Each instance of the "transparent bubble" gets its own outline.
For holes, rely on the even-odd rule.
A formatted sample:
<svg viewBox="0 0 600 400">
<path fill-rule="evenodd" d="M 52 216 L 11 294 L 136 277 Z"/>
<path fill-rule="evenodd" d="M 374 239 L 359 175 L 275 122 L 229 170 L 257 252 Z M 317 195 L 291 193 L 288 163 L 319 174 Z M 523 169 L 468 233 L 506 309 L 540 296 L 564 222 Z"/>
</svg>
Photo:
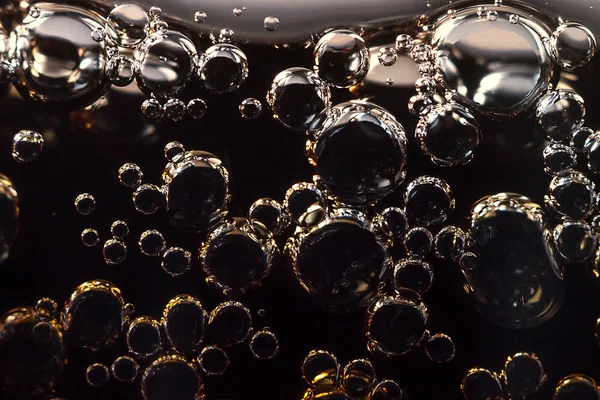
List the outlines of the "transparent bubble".
<svg viewBox="0 0 600 400">
<path fill-rule="evenodd" d="M 331 353 L 324 350 L 311 350 L 302 362 L 302 374 L 303 378 L 310 387 L 319 391 L 331 390 L 337 385 L 340 375 L 340 366 L 335 356 Z"/>
<path fill-rule="evenodd" d="M 169 301 L 163 311 L 163 317 L 162 322 L 168 343 L 177 351 L 184 354 L 190 354 L 199 348 L 202 342 L 207 322 L 207 314 L 201 302 L 195 298 L 189 295 L 179 295 Z"/>
<path fill-rule="evenodd" d="M 251 339 L 249 347 L 251 352 L 255 358 L 262 360 L 267 360 L 271 359 L 275 357 L 279 354 L 279 342 L 275 334 L 270 331 L 265 329 L 260 331 L 256 332 Z"/>
<path fill-rule="evenodd" d="M 267 102 L 273 114 L 274 118 L 285 126 L 296 131 L 305 131 L 317 117 L 321 111 L 327 109 L 330 105 L 331 92 L 328 86 L 312 71 L 308 69 L 300 67 L 295 67 L 286 69 L 275 76 L 270 89 L 267 94 Z"/>
<path fill-rule="evenodd" d="M 600 173 L 600 131 L 589 135 L 585 141 L 583 148 L 585 153 L 587 157 L 587 165 L 591 172 L 598 174 Z M 576 163 L 574 159 L 573 164 Z M 573 160 L 575 157 L 573 154 Z"/>
<path fill-rule="evenodd" d="M 130 303 L 128 303 L 123 306 L 123 311 L 125 315 L 129 316 L 134 314 L 135 312 L 135 308 L 134 304 Z"/>
<path fill-rule="evenodd" d="M 394 82 L 392 78 L 387 78 L 385 82 L 386 84 L 386 85 L 390 86 L 393 85 Z"/>
<path fill-rule="evenodd" d="M 552 35 L 551 42 L 554 60 L 565 70 L 571 71 L 586 64 L 593 58 L 596 47 L 596 41 L 594 36 L 590 30 L 581 24 L 574 22 L 568 22 L 559 26 Z"/>
<path fill-rule="evenodd" d="M 344 369 L 341 382 L 345 393 L 351 398 L 363 398 L 368 395 L 376 380 L 375 369 L 371 362 L 365 359 L 356 359 L 347 364 Z"/>
<path fill-rule="evenodd" d="M 525 353 L 516 353 L 506 359 L 503 373 L 507 388 L 512 397 L 524 397 L 538 392 L 546 382 L 547 378 L 541 362 L 535 354 Z"/>
<path fill-rule="evenodd" d="M 44 146 L 44 140 L 41 134 L 37 132 L 29 130 L 22 130 L 14 135 L 12 143 L 12 155 L 15 160 L 20 163 L 26 163 L 35 160 L 40 154 Z"/>
<path fill-rule="evenodd" d="M 413 39 L 410 35 L 406 34 L 401 34 L 396 37 L 395 42 L 395 47 L 397 51 L 402 52 L 408 52 L 412 50 L 413 46 Z"/>
<path fill-rule="evenodd" d="M 207 15 L 205 12 L 201 11 L 197 11 L 194 16 L 194 21 L 197 23 L 201 24 L 207 21 Z"/>
<path fill-rule="evenodd" d="M 259 317 L 265 317 L 266 313 L 267 312 L 263 309 L 259 309 L 257 313 L 258 313 Z"/>
<path fill-rule="evenodd" d="M 433 96 L 436 90 L 437 86 L 436 82 L 432 77 L 426 76 L 418 79 L 415 84 L 415 88 L 417 93 L 429 96 Z"/>
<path fill-rule="evenodd" d="M 159 19 L 162 14 L 162 10 L 160 7 L 156 6 L 152 6 L 149 10 L 149 16 L 151 20 L 155 21 Z"/>
<path fill-rule="evenodd" d="M 436 363 L 446 363 L 454 359 L 455 353 L 455 346 L 453 341 L 451 337 L 445 334 L 442 333 L 431 336 L 425 345 L 425 351 L 428 358 L 432 361 Z"/>
<path fill-rule="evenodd" d="M 301 182 L 293 185 L 286 193 L 283 205 L 287 210 L 293 221 L 298 225 L 304 227 L 316 226 L 326 216 L 326 203 L 322 192 L 313 183 Z"/>
<path fill-rule="evenodd" d="M 558 384 L 554 392 L 552 400 L 595 400 L 600 396 L 600 392 L 596 383 L 591 377 L 585 375 L 578 374 L 574 375 L 570 375 L 562 379 Z"/>
<path fill-rule="evenodd" d="M 162 342 L 159 322 L 147 316 L 141 316 L 132 321 L 127 332 L 126 342 L 130 353 L 136 356 L 136 357 L 147 358 L 157 355 L 162 349 Z"/>
<path fill-rule="evenodd" d="M 84 193 L 77 196 L 74 202 L 75 207 L 78 212 L 83 215 L 89 215 L 94 211 L 95 207 L 95 200 L 94 196 L 88 193 Z"/>
<path fill-rule="evenodd" d="M 138 243 L 141 253 L 148 256 L 158 256 L 164 251 L 166 244 L 165 240 L 163 236 L 159 231 L 155 230 L 145 230 L 141 235 Z"/>
<path fill-rule="evenodd" d="M 519 22 L 520 18 L 519 16 L 515 14 L 511 14 L 509 17 L 509 22 L 513 24 L 517 24 Z"/>
<path fill-rule="evenodd" d="M 595 132 L 591 129 L 586 127 L 582 127 L 574 130 L 571 134 L 570 141 L 570 147 L 574 150 L 578 152 L 583 152 L 588 138 Z"/>
<path fill-rule="evenodd" d="M 137 188 L 141 184 L 143 177 L 143 173 L 141 169 L 137 164 L 131 163 L 126 163 L 121 166 L 118 171 L 118 178 L 121 183 L 126 186 L 133 188 Z"/>
<path fill-rule="evenodd" d="M 197 98 L 189 101 L 186 108 L 188 113 L 191 117 L 195 119 L 199 119 L 203 117 L 207 109 L 207 106 L 205 101 L 199 98 Z"/>
<path fill-rule="evenodd" d="M 95 351 L 111 347 L 118 339 L 125 321 L 123 310 L 124 302 L 120 290 L 111 283 L 106 281 L 97 280 L 86 282 L 79 286 L 71 295 L 61 313 L 61 322 L 67 338 L 70 344 Z"/>
<path fill-rule="evenodd" d="M 100 240 L 99 235 L 96 229 L 91 228 L 87 228 L 82 231 L 81 235 L 81 239 L 83 244 L 88 247 L 92 247 L 98 244 Z"/>
<path fill-rule="evenodd" d="M 239 17 L 242 13 L 242 9 L 236 8 L 235 7 L 232 11 L 234 16 Z"/>
<path fill-rule="evenodd" d="M 570 262 L 581 262 L 590 258 L 593 254 L 597 245 L 597 237 L 595 233 L 587 223 L 569 221 L 561 224 L 556 227 L 553 232 L 553 237 L 556 247 L 559 253 L 566 260 Z"/>
<path fill-rule="evenodd" d="M 241 102 L 239 106 L 239 110 L 240 114 L 243 118 L 251 120 L 255 119 L 261 115 L 262 109 L 262 105 L 260 101 L 254 98 L 247 98 Z"/>
<path fill-rule="evenodd" d="M 573 131 L 581 127 L 583 123 L 583 119 L 585 115 L 585 108 L 583 99 L 577 93 L 568 91 L 558 90 L 556 91 L 550 91 L 539 100 L 536 109 L 536 116 L 539 127 L 549 140 L 556 143 L 561 142 L 570 137 Z"/>
<path fill-rule="evenodd" d="M 112 84 L 119 87 L 124 87 L 132 83 L 134 78 L 134 72 L 133 61 L 128 57 L 122 56 L 114 57 L 109 60 L 106 65 L 106 72 L 110 79 Z"/>
<path fill-rule="evenodd" d="M 172 161 L 179 157 L 183 154 L 185 153 L 185 148 L 180 142 L 174 141 L 171 142 L 167 143 L 164 148 L 164 154 L 167 160 Z"/>
<path fill-rule="evenodd" d="M 262 237 L 278 236 L 288 225 L 289 221 L 286 211 L 281 204 L 274 200 L 265 198 L 266 199 L 260 199 L 254 202 L 249 209 L 248 216 L 249 225 L 256 234 Z"/>
<path fill-rule="evenodd" d="M 98 28 L 94 30 L 93 30 L 91 34 L 92 38 L 95 42 L 101 42 L 104 40 L 105 34 L 105 30 L 102 28 Z"/>
<path fill-rule="evenodd" d="M 224 350 L 216 346 L 208 346 L 201 351 L 198 357 L 198 363 L 203 372 L 208 376 L 219 376 L 223 374 L 229 366 L 230 362 L 229 358 Z"/>
<path fill-rule="evenodd" d="M 408 108 L 412 115 L 416 115 L 427 114 L 430 110 L 431 106 L 433 106 L 434 102 L 431 97 L 425 95 L 420 94 L 413 96 L 409 99 Z"/>
<path fill-rule="evenodd" d="M 120 240 L 116 239 L 109 239 L 104 243 L 103 250 L 104 261 L 109 265 L 116 265 L 121 264 L 125 260 L 127 253 L 127 248 L 124 242 Z"/>
<path fill-rule="evenodd" d="M 594 206 L 594 183 L 588 179 L 582 173 L 576 172 L 554 177 L 550 183 L 548 193 L 545 197 L 545 204 L 552 210 L 562 216 L 577 220 L 583 219 L 587 217 L 593 212 Z"/>
<path fill-rule="evenodd" d="M 249 336 L 252 330 L 252 320 L 250 312 L 242 303 L 236 302 L 225 302 L 216 307 L 210 314 L 208 322 L 207 336 L 212 343 L 218 346 L 227 347 L 244 342 Z"/>
<path fill-rule="evenodd" d="M 430 252 L 432 248 L 434 238 L 429 230 L 423 227 L 415 227 L 408 230 L 405 235 L 403 240 L 403 244 L 409 256 L 414 257 L 422 258 Z"/>
<path fill-rule="evenodd" d="M 389 66 L 394 65 L 397 59 L 397 55 L 395 49 L 391 47 L 384 47 L 379 50 L 378 57 L 379 63 L 384 66 Z"/>
<path fill-rule="evenodd" d="M 192 256 L 190 252 L 181 248 L 177 247 L 171 247 L 164 252 L 162 256 L 162 261 L 161 265 L 164 270 L 170 275 L 174 277 L 179 277 L 186 273 L 191 267 Z"/>
<path fill-rule="evenodd" d="M 335 30 L 328 33 L 321 38 L 316 45 L 314 51 L 314 69 L 321 79 L 337 87 L 350 87 L 362 81 L 365 77 L 369 69 L 370 58 L 368 49 L 364 41 L 359 35 L 352 31 L 348 30 Z"/>
<path fill-rule="evenodd" d="M 456 18 L 457 14 L 457 11 L 453 9 L 447 11 L 447 15 L 451 18 Z"/>
<path fill-rule="evenodd" d="M 368 397 L 369 400 L 403 400 L 404 398 L 403 390 L 401 388 L 395 381 L 389 380 L 382 380 L 376 384 L 371 392 Z"/>
<path fill-rule="evenodd" d="M 232 43 L 234 39 L 235 35 L 234 31 L 232 29 L 228 28 L 222 28 L 219 34 L 218 42 L 221 43 Z"/>
<path fill-rule="evenodd" d="M 505 398 L 502 384 L 497 374 L 484 368 L 471 368 L 461 382 L 461 391 L 466 400 L 502 399 Z"/>
<path fill-rule="evenodd" d="M 171 399 L 193 399 L 200 398 L 203 386 L 201 377 L 196 370 L 193 364 L 181 355 L 175 354 L 161 357 L 152 363 L 143 373 L 141 384 L 141 389 L 144 400 Z"/>
<path fill-rule="evenodd" d="M 571 148 L 561 144 L 554 143 L 547 146 L 543 151 L 544 167 L 545 172 L 552 175 L 560 175 L 574 171 L 576 160 L 575 152 Z"/>
<path fill-rule="evenodd" d="M 394 287 L 398 292 L 402 289 L 409 289 L 421 294 L 426 293 L 430 288 L 433 282 L 434 274 L 432 267 L 425 261 L 417 259 L 403 259 L 394 267 L 393 276 Z"/>
<path fill-rule="evenodd" d="M 54 300 L 50 298 L 45 297 L 38 300 L 34 308 L 35 315 L 42 321 L 49 321 L 55 319 L 58 315 L 58 304 Z"/>
<path fill-rule="evenodd" d="M 396 207 L 390 207 L 381 211 L 376 218 L 375 221 L 379 228 L 385 236 L 391 239 L 396 239 L 402 237 L 408 227 L 408 222 L 406 214 L 403 209 Z"/>
<path fill-rule="evenodd" d="M 37 18 L 40 16 L 41 12 L 39 8 L 34 6 L 33 6 L 29 8 L 28 15 L 33 18 Z"/>
<path fill-rule="evenodd" d="M 413 47 L 410 54 L 413 60 L 417 63 L 429 62 L 433 60 L 433 54 L 431 46 L 427 44 L 418 44 Z"/>
<path fill-rule="evenodd" d="M 409 183 L 404 194 L 404 198 L 407 214 L 418 223 L 429 225 L 436 224 L 443 222 L 454 209 L 455 204 L 450 187 L 444 180 L 430 176 L 422 176 Z"/>
<path fill-rule="evenodd" d="M 481 18 L 482 17 L 486 16 L 487 12 L 487 8 L 482 6 L 477 8 L 477 16 Z"/>
<path fill-rule="evenodd" d="M 237 90 L 246 80 L 248 76 L 248 61 L 245 54 L 238 47 L 225 43 L 214 45 L 207 49 L 200 58 L 198 70 L 199 77 L 202 81 L 205 88 L 211 92 L 220 93 L 225 93 Z"/>
<path fill-rule="evenodd" d="M 275 31 L 278 29 L 280 22 L 278 18 L 273 16 L 269 16 L 264 19 L 264 28 L 268 31 Z"/>
<path fill-rule="evenodd" d="M 470 252 L 467 252 L 463 253 L 459 260 L 459 266 L 465 271 L 470 271 L 474 270 L 477 266 L 478 262 L 477 257 L 474 253 Z"/>
<path fill-rule="evenodd" d="M 112 375 L 117 381 L 122 382 L 127 382 L 129 383 L 134 381 L 138 375 L 139 371 L 139 365 L 132 357 L 126 356 L 121 356 L 116 359 L 113 363 L 111 367 Z"/>
<path fill-rule="evenodd" d="M 53 330 L 54 328 L 52 324 L 46 321 L 41 321 L 34 325 L 32 329 L 32 338 L 40 343 L 48 343 L 52 340 L 53 336 Z"/>
<path fill-rule="evenodd" d="M 95 387 L 101 387 L 105 385 L 109 382 L 110 375 L 109 370 L 104 364 L 96 363 L 89 366 L 86 371 L 86 380 L 89 385 Z"/>
<path fill-rule="evenodd" d="M 146 37 L 146 33 L 149 22 L 149 16 L 143 8 L 134 4 L 124 4 L 114 8 L 110 13 L 107 19 L 106 28 L 107 38 L 117 46 L 133 48 L 143 41 Z"/>
<path fill-rule="evenodd" d="M 157 119 L 161 117 L 163 112 L 163 107 L 157 99 L 152 98 L 146 100 L 142 103 L 141 110 L 144 116 L 150 119 Z"/>
<path fill-rule="evenodd" d="M 498 18 L 498 12 L 494 10 L 488 10 L 486 14 L 487 19 L 490 21 L 496 21 Z"/>
<path fill-rule="evenodd" d="M 185 114 L 186 110 L 186 104 L 182 101 L 178 99 L 173 98 L 168 100 L 164 105 L 164 116 L 176 122 L 181 120 Z"/>
<path fill-rule="evenodd" d="M 111 233 L 114 237 L 119 239 L 123 239 L 127 236 L 129 232 L 129 228 L 126 222 L 121 220 L 116 220 L 118 221 L 114 221 L 111 225 Z"/>
<path fill-rule="evenodd" d="M 152 184 L 143 184 L 137 188 L 133 195 L 133 200 L 136 210 L 147 215 L 153 214 L 160 209 L 165 207 L 165 197 L 160 188 Z"/>
<path fill-rule="evenodd" d="M 466 235 L 460 228 L 453 226 L 446 226 L 437 233 L 434 240 L 435 253 L 438 258 L 445 260 L 456 260 L 463 254 L 466 244 Z"/>
</svg>

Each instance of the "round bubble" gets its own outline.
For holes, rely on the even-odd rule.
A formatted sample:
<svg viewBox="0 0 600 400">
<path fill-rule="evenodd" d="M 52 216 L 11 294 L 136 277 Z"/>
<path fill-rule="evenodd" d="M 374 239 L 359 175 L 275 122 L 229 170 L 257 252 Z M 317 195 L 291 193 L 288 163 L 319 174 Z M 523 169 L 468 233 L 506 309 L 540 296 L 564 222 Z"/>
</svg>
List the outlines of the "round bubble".
<svg viewBox="0 0 600 400">
<path fill-rule="evenodd" d="M 225 93 L 237 90 L 246 80 L 248 76 L 248 61 L 245 54 L 237 47 L 231 44 L 221 43 L 208 48 L 199 60 L 198 74 L 205 88 L 210 91 L 217 93 Z"/>
<path fill-rule="evenodd" d="M 352 31 L 348 30 L 335 30 L 328 33 L 321 38 L 315 46 L 314 53 L 314 69 L 320 77 L 327 82 L 337 87 L 350 87 L 362 81 L 369 70 L 370 59 L 369 52 L 364 40 L 359 35 Z"/>
<path fill-rule="evenodd" d="M 106 36 L 111 42 L 118 46 L 133 48 L 140 43 L 146 36 L 146 31 L 149 21 L 149 17 L 146 11 L 140 6 L 133 4 L 124 4 L 116 7 L 111 11 L 107 19 L 106 28 Z"/>
</svg>

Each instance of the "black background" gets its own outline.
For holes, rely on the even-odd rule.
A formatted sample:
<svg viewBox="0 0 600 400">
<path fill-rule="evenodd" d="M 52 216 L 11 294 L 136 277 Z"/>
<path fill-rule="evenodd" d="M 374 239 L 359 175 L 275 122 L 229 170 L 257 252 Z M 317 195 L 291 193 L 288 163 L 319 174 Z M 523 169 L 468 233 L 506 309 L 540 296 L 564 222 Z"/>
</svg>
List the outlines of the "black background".
<svg viewBox="0 0 600 400">
<path fill-rule="evenodd" d="M 210 309 L 226 298 L 206 285 L 198 264 L 182 278 L 170 278 L 160 267 L 160 259 L 141 255 L 136 244 L 141 232 L 154 227 L 165 235 L 168 246 L 179 245 L 196 254 L 203 237 L 181 234 L 169 228 L 164 211 L 148 217 L 134 211 L 130 191 L 117 181 L 117 170 L 124 162 L 135 162 L 143 169 L 145 182 L 158 184 L 165 163 L 162 147 L 171 140 L 181 141 L 187 149 L 208 150 L 221 158 L 231 174 L 233 199 L 230 210 L 232 216 L 243 216 L 255 198 L 271 197 L 281 201 L 285 192 L 293 183 L 310 180 L 313 173 L 303 153 L 305 138 L 279 125 L 266 108 L 258 119 L 251 121 L 240 118 L 237 106 L 246 97 L 256 97 L 262 101 L 274 75 L 286 67 L 312 65 L 310 50 L 288 50 L 242 46 L 250 61 L 250 79 L 239 91 L 223 96 L 210 95 L 193 86 L 187 95 L 205 98 L 209 109 L 203 120 L 165 121 L 153 126 L 139 114 L 142 98 L 113 90 L 106 95 L 109 105 L 90 111 L 58 112 L 21 100 L 14 95 L 0 102 L 0 171 L 11 178 L 19 194 L 21 207 L 20 229 L 9 260 L 0 267 L 0 310 L 35 302 L 39 297 L 48 296 L 62 304 L 78 284 L 90 279 L 107 279 L 122 289 L 126 301 L 135 304 L 137 314 L 159 318 L 167 301 L 179 293 L 194 294 Z M 434 260 L 435 282 L 424 298 L 430 309 L 430 331 L 448 333 L 456 342 L 457 356 L 449 365 L 433 365 L 420 349 L 398 361 L 375 361 L 378 377 L 398 380 L 411 399 L 460 399 L 460 381 L 468 369 L 479 365 L 499 372 L 507 356 L 519 351 L 535 352 L 543 363 L 550 378 L 543 391 L 530 399 L 548 399 L 559 379 L 571 373 L 586 373 L 600 381 L 600 351 L 592 330 L 599 310 L 597 285 L 583 265 L 568 265 L 565 283 L 567 287 L 564 307 L 553 319 L 537 327 L 525 330 L 503 329 L 487 321 L 473 309 L 457 266 Z M 205 387 L 209 399 L 299 399 L 304 389 L 299 365 L 310 349 L 321 348 L 333 352 L 343 364 L 355 358 L 370 357 L 365 346 L 363 313 L 340 316 L 327 314 L 310 304 L 283 259 L 262 287 L 241 300 L 252 310 L 256 329 L 267 325 L 278 335 L 282 353 L 273 361 L 255 361 L 244 344 L 229 353 L 232 363 L 224 378 L 209 378 Z M 444 169 L 433 166 L 420 152 L 412 139 L 416 118 L 407 112 L 406 105 L 414 89 L 362 84 L 358 92 L 390 110 L 405 127 L 410 141 L 408 180 L 428 172 L 448 180 L 456 195 L 457 209 L 450 221 L 463 227 L 470 205 L 484 195 L 507 191 L 522 193 L 541 203 L 550 179 L 542 172 L 541 152 L 544 145 L 530 120 L 499 124 L 484 122 L 484 140 L 473 162 L 462 168 Z M 68 399 L 129 399 L 139 397 L 139 384 L 122 384 L 112 381 L 106 388 L 94 389 L 85 384 L 85 368 L 93 362 L 109 363 L 127 352 L 123 341 L 113 350 L 96 355 L 70 347 L 68 365 L 56 393 Z M 79 239 L 83 228 L 97 228 L 103 242 L 110 238 L 110 224 L 117 219 L 127 220 L 130 230 L 127 260 L 119 266 L 105 265 L 100 246 L 85 248 Z M 600 128 L 600 97 L 596 85 L 600 64 L 598 60 L 579 71 L 574 86 L 587 101 L 587 126 Z M 10 156 L 11 137 L 20 129 L 36 129 L 46 137 L 46 146 L 40 157 L 30 164 L 18 164 Z M 72 204 L 76 196 L 86 191 L 96 196 L 97 208 L 90 216 L 79 215 Z M 353 96 L 342 90 L 334 91 L 333 102 L 338 103 Z M 383 203 L 399 205 L 400 190 Z M 267 312 L 263 318 L 255 314 L 261 308 Z"/>
</svg>

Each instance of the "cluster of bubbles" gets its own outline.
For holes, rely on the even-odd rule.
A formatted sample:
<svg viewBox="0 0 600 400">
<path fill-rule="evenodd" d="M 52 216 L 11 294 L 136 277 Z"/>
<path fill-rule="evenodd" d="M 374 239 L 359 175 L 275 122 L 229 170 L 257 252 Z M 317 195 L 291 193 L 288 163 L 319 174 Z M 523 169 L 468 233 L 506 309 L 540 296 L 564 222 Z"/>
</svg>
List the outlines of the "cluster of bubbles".
<svg viewBox="0 0 600 400">
<path fill-rule="evenodd" d="M 377 380 L 375 368 L 368 359 L 356 359 L 349 362 L 342 369 L 335 355 L 327 351 L 316 349 L 310 351 L 303 361 L 301 367 L 303 379 L 309 387 L 303 395 L 302 399 L 311 399 L 316 398 L 331 399 L 335 398 L 344 399 L 391 400 L 405 400 L 405 392 L 395 381 L 386 379 Z"/>
</svg>

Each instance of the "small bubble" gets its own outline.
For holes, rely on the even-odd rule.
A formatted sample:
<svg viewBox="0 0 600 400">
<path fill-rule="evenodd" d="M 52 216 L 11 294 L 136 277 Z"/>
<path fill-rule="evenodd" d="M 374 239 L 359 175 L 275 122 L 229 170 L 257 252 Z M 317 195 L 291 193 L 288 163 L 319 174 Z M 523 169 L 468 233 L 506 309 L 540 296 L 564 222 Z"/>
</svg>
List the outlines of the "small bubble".
<svg viewBox="0 0 600 400">
<path fill-rule="evenodd" d="M 141 7 L 135 4 L 122 4 L 114 8 L 110 13 L 107 19 L 105 29 L 105 37 L 110 45 L 129 48 L 134 48 L 142 42 L 146 38 L 148 31 L 149 17 L 146 11 Z"/>
<path fill-rule="evenodd" d="M 112 84 L 118 87 L 124 87 L 128 85 L 133 82 L 134 76 L 133 62 L 130 58 L 122 56 L 114 57 L 109 60 L 106 65 L 106 72 L 110 79 Z"/>
<path fill-rule="evenodd" d="M 162 12 L 161 8 L 157 6 L 151 6 L 149 10 L 149 16 L 154 20 L 158 19 L 161 16 Z"/>
<path fill-rule="evenodd" d="M 86 380 L 88 384 L 94 387 L 99 387 L 103 386 L 108 383 L 110 374 L 108 368 L 102 364 L 96 363 L 89 366 L 86 371 Z"/>
<path fill-rule="evenodd" d="M 503 1 L 501 0 L 495 0 L 494 4 L 497 6 L 501 6 L 503 3 Z"/>
<path fill-rule="evenodd" d="M 254 357 L 261 360 L 268 360 L 274 358 L 279 352 L 279 343 L 277 337 L 271 332 L 267 328 L 254 334 L 250 342 L 250 349 Z"/>
<path fill-rule="evenodd" d="M 265 317 L 266 313 L 267 312 L 263 309 L 259 309 L 258 311 L 258 315 L 261 317 Z"/>
<path fill-rule="evenodd" d="M 185 114 L 186 110 L 186 106 L 184 102 L 178 99 L 170 98 L 164 105 L 164 115 L 168 118 L 175 122 L 180 121 Z"/>
<path fill-rule="evenodd" d="M 35 340 L 41 343 L 47 343 L 51 340 L 53 336 L 53 332 L 54 328 L 49 322 L 43 321 L 34 325 L 32 329 L 32 334 Z"/>
<path fill-rule="evenodd" d="M 103 251 L 104 261 L 109 265 L 117 265 L 121 263 L 125 260 L 127 253 L 127 249 L 125 243 L 117 239 L 110 239 L 106 241 L 103 247 Z"/>
<path fill-rule="evenodd" d="M 482 17 L 486 16 L 487 8 L 485 7 L 478 7 L 477 11 L 477 15 L 480 17 Z"/>
<path fill-rule="evenodd" d="M 169 27 L 167 22 L 160 20 L 161 21 L 156 21 L 154 24 L 154 28 L 156 31 L 165 32 L 167 31 Z"/>
<path fill-rule="evenodd" d="M 239 111 L 242 117 L 246 119 L 252 120 L 257 118 L 261 114 L 262 110 L 262 105 L 260 101 L 254 98 L 248 98 L 243 100 L 239 106 Z"/>
<path fill-rule="evenodd" d="M 454 358 L 455 354 L 455 345 L 451 337 L 445 334 L 441 333 L 432 336 L 429 338 L 425 346 L 425 351 L 427 356 L 432 362 L 437 363 L 446 363 L 450 361 Z"/>
<path fill-rule="evenodd" d="M 22 130 L 13 136 L 12 152 L 12 156 L 18 163 L 26 163 L 35 160 L 40 154 L 44 146 L 44 140 L 41 134 L 37 132 L 29 130 Z"/>
<path fill-rule="evenodd" d="M 152 98 L 146 100 L 142 103 L 141 110 L 144 116 L 150 119 L 157 119 L 162 116 L 163 108 L 160 103 L 157 99 Z"/>
<path fill-rule="evenodd" d="M 333 354 L 323 350 L 313 350 L 304 358 L 302 365 L 302 375 L 307 384 L 312 388 L 320 391 L 331 390 L 337 385 L 340 375 L 340 366 L 336 358 Z"/>
<path fill-rule="evenodd" d="M 162 257 L 162 261 L 161 265 L 164 270 L 170 275 L 174 277 L 179 277 L 181 276 L 190 269 L 192 257 L 191 253 L 188 251 L 178 247 L 171 247 L 165 251 Z"/>
<path fill-rule="evenodd" d="M 402 52 L 408 52 L 412 50 L 413 46 L 413 39 L 410 35 L 406 34 L 401 34 L 396 37 L 395 44 L 396 50 Z"/>
<path fill-rule="evenodd" d="M 165 240 L 163 236 L 159 231 L 155 230 L 145 230 L 141 235 L 138 243 L 141 253 L 148 256 L 159 256 L 165 248 Z"/>
<path fill-rule="evenodd" d="M 242 14 L 242 10 L 238 8 L 234 8 L 232 11 L 234 16 L 238 17 Z"/>
<path fill-rule="evenodd" d="M 203 372 L 208 376 L 219 376 L 223 374 L 229 366 L 230 362 L 226 352 L 222 349 L 216 346 L 208 346 L 203 349 L 200 354 L 198 358 L 198 362 Z"/>
<path fill-rule="evenodd" d="M 498 18 L 498 12 L 494 10 L 488 10 L 487 13 L 487 19 L 490 21 L 496 21 Z"/>
<path fill-rule="evenodd" d="M 264 28 L 268 31 L 275 31 L 278 29 L 280 21 L 277 17 L 269 16 L 264 19 Z"/>
<path fill-rule="evenodd" d="M 105 34 L 105 30 L 102 28 L 96 28 L 91 32 L 91 36 L 94 41 L 97 42 L 102 42 L 104 39 Z"/>
<path fill-rule="evenodd" d="M 394 82 L 392 78 L 387 78 L 385 83 L 387 83 L 385 84 L 389 86 L 393 85 Z"/>
<path fill-rule="evenodd" d="M 129 228 L 126 222 L 122 220 L 116 220 L 118 221 L 114 221 L 111 225 L 111 232 L 114 237 L 120 239 L 124 239 L 129 233 Z"/>
<path fill-rule="evenodd" d="M 88 247 L 92 247 L 98 244 L 100 240 L 99 237 L 98 231 L 92 228 L 87 228 L 82 231 L 81 235 L 81 239 L 83 244 Z"/>
<path fill-rule="evenodd" d="M 435 71 L 435 67 L 432 63 L 427 61 L 419 64 L 419 71 L 420 75 L 424 76 L 426 75 L 430 75 Z"/>
<path fill-rule="evenodd" d="M 139 371 L 139 366 L 137 362 L 132 358 L 128 356 L 121 356 L 116 359 L 113 363 L 111 367 L 112 374 L 114 378 L 118 381 L 123 382 L 133 382 L 137 376 Z"/>
<path fill-rule="evenodd" d="M 164 154 L 167 160 L 172 161 L 174 161 L 176 157 L 177 157 L 185 152 L 185 148 L 184 147 L 181 143 L 176 141 L 172 141 L 172 142 L 167 143 L 164 148 Z"/>
<path fill-rule="evenodd" d="M 136 210 L 147 215 L 157 212 L 160 208 L 164 208 L 165 204 L 165 197 L 162 191 L 156 185 L 150 184 L 143 184 L 136 189 L 133 195 L 133 200 Z"/>
<path fill-rule="evenodd" d="M 380 64 L 384 66 L 389 66 L 394 65 L 397 59 L 397 55 L 395 49 L 390 47 L 380 48 L 378 55 L 378 59 Z"/>
<path fill-rule="evenodd" d="M 456 18 L 457 14 L 457 11 L 453 9 L 449 10 L 448 9 L 447 14 L 448 16 L 453 19 Z"/>
<path fill-rule="evenodd" d="M 143 173 L 141 169 L 137 164 L 133 163 L 126 163 L 121 166 L 118 171 L 118 177 L 120 182 L 124 185 L 129 187 L 134 188 L 138 187 L 141 183 L 143 178 Z"/>
<path fill-rule="evenodd" d="M 415 62 L 420 63 L 426 62 L 430 62 L 432 58 L 432 50 L 431 46 L 424 44 L 420 44 L 413 47 L 411 51 L 411 56 Z"/>
<path fill-rule="evenodd" d="M 123 309 L 123 313 L 126 315 L 131 315 L 135 313 L 135 308 L 134 304 L 130 303 L 128 303 L 124 305 Z"/>
<path fill-rule="evenodd" d="M 159 322 L 147 316 L 141 316 L 132 321 L 127 332 L 126 342 L 130 353 L 137 357 L 148 358 L 157 355 L 162 349 L 162 340 Z"/>
<path fill-rule="evenodd" d="M 37 18 L 40 16 L 41 12 L 39 8 L 34 6 L 29 9 L 29 16 L 31 16 L 33 18 Z"/>
<path fill-rule="evenodd" d="M 38 318 L 43 321 L 49 321 L 56 318 L 58 314 L 58 304 L 54 300 L 50 298 L 45 297 L 40 299 L 39 299 L 35 305 L 34 310 L 35 313 Z"/>
<path fill-rule="evenodd" d="M 207 18 L 207 14 L 206 13 L 202 11 L 199 11 L 195 13 L 194 17 L 194 21 L 201 24 L 206 22 Z"/>
<path fill-rule="evenodd" d="M 228 28 L 223 28 L 220 32 L 218 42 L 221 43 L 227 43 L 229 44 L 233 42 L 235 35 L 233 30 Z"/>
<path fill-rule="evenodd" d="M 94 211 L 95 207 L 95 200 L 94 196 L 88 193 L 84 193 L 77 196 L 74 203 L 76 209 L 80 214 L 85 215 L 89 215 Z"/>
<path fill-rule="evenodd" d="M 511 14 L 509 17 L 509 22 L 513 24 L 517 24 L 519 21 L 519 16 L 515 14 Z"/>
<path fill-rule="evenodd" d="M 204 100 L 200 99 L 201 98 L 198 98 L 190 100 L 187 106 L 187 111 L 190 116 L 195 119 L 199 119 L 203 117 L 207 109 L 207 106 Z"/>
</svg>

